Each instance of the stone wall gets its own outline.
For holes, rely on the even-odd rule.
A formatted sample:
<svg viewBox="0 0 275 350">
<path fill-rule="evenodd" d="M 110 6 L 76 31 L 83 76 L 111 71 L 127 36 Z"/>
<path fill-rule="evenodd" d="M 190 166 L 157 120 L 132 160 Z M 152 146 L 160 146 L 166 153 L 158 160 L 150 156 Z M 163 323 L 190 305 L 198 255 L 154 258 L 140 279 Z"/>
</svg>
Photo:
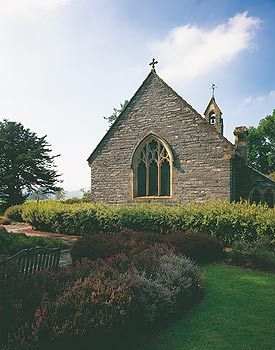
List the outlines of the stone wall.
<svg viewBox="0 0 275 350">
<path fill-rule="evenodd" d="M 142 200 L 133 197 L 133 175 L 131 167 L 131 163 L 134 150 L 140 141 L 150 133 L 154 133 L 165 139 L 172 149 L 174 156 L 172 187 L 172 196 L 168 199 L 156 199 L 172 203 L 185 203 L 191 201 L 205 201 L 211 199 L 231 199 L 231 160 L 233 152 L 233 146 L 209 124 L 202 117 L 159 78 L 155 73 L 151 72 L 141 87 L 134 96 L 121 116 L 105 136 L 89 159 L 91 170 L 91 182 L 92 200 L 110 203 L 132 203 Z"/>
</svg>

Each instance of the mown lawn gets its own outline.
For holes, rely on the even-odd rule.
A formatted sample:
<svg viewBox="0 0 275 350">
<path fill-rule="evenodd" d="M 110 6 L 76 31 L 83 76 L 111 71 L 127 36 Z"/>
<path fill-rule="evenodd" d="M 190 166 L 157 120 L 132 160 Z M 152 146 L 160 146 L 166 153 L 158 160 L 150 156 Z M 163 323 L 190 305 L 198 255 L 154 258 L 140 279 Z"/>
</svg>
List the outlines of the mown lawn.
<svg viewBox="0 0 275 350">
<path fill-rule="evenodd" d="M 250 350 L 275 350 L 275 275 L 222 265 L 210 265 L 203 268 L 204 282 L 206 290 L 206 295 L 204 301 L 194 309 L 190 315 L 175 323 L 148 344 L 142 347 L 143 350 Z"/>
</svg>

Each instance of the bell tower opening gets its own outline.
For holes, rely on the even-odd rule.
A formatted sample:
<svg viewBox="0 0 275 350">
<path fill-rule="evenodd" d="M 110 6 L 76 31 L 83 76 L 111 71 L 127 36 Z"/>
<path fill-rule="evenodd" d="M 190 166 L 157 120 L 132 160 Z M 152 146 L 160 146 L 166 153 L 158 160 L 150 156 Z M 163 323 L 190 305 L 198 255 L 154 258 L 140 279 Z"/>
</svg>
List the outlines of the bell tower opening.
<svg viewBox="0 0 275 350">
<path fill-rule="evenodd" d="M 212 96 L 208 105 L 204 113 L 204 115 L 209 124 L 213 126 L 219 133 L 223 134 L 223 122 L 222 113 L 220 109 L 215 100 L 214 94 L 216 86 L 214 85 L 216 84 L 212 84 Z"/>
</svg>

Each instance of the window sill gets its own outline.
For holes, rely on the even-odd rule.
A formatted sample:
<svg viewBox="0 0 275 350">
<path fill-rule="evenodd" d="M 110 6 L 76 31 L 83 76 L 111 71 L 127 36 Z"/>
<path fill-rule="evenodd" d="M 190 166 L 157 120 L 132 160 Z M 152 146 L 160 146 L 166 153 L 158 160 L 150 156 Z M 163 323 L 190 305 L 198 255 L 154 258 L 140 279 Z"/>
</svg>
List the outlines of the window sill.
<svg viewBox="0 0 275 350">
<path fill-rule="evenodd" d="M 136 200 L 142 199 L 140 200 L 149 199 L 170 199 L 173 197 L 171 196 L 147 196 L 139 197 L 136 196 L 132 198 Z"/>
</svg>

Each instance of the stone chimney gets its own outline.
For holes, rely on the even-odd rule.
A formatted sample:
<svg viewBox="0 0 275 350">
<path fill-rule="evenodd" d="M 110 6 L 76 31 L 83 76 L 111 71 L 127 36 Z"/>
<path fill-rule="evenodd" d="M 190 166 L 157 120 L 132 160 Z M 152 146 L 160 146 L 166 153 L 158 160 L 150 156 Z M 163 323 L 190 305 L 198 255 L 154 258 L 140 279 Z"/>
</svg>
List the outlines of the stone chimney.
<svg viewBox="0 0 275 350">
<path fill-rule="evenodd" d="M 236 127 L 234 131 L 235 141 L 235 147 L 238 153 L 243 159 L 246 164 L 247 160 L 247 141 L 248 129 L 244 126 L 238 126 L 240 127 Z"/>
</svg>

